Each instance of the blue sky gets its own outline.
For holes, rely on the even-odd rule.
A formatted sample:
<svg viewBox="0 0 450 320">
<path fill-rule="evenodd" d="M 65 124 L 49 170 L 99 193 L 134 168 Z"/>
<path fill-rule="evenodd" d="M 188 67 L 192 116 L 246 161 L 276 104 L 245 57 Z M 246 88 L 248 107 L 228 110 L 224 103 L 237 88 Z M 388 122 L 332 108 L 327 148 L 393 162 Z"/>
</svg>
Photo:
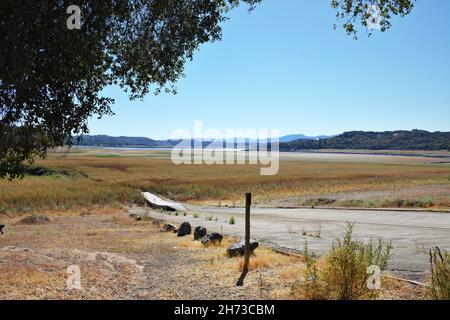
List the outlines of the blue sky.
<svg viewBox="0 0 450 320">
<path fill-rule="evenodd" d="M 174 130 L 182 128 L 193 131 L 193 121 L 202 120 L 205 129 L 216 128 L 221 130 L 254 128 L 279 129 L 282 135 L 296 133 L 311 135 L 335 134 L 351 130 L 369 130 L 422 129 L 434 131 L 450 131 L 450 0 L 419 0 L 410 17 L 394 19 L 392 28 L 384 33 L 377 32 L 369 39 L 363 31 L 357 41 L 332 28 L 336 18 L 328 0 L 265 0 L 250 15 L 244 7 L 234 11 L 223 25 L 223 41 L 203 46 L 186 66 L 186 77 L 177 82 L 178 94 L 149 95 L 142 101 L 129 101 L 127 94 L 113 86 L 104 92 L 117 100 L 113 110 L 117 115 L 100 120 L 90 119 L 91 134 L 143 136 L 159 139 L 170 138 Z"/>
</svg>

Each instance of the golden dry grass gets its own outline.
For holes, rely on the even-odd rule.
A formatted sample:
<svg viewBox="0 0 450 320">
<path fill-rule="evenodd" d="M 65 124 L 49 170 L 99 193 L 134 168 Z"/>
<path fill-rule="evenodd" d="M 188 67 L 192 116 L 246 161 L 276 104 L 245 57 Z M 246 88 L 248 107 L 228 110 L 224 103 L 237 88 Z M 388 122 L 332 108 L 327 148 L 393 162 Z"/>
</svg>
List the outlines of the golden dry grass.
<svg viewBox="0 0 450 320">
<path fill-rule="evenodd" d="M 249 270 L 252 270 L 264 268 L 275 267 L 286 266 L 294 262 L 297 258 L 282 255 L 271 250 L 266 248 L 262 248 L 256 253 L 250 257 L 249 266 Z M 239 257 L 239 270 L 242 271 L 244 264 L 244 257 Z"/>
<path fill-rule="evenodd" d="M 430 165 L 422 163 L 395 163 L 341 162 L 302 160 L 294 161 L 282 161 L 279 174 L 272 176 L 260 176 L 260 167 L 249 165 L 188 165 L 176 166 L 160 152 L 140 155 L 138 151 L 130 151 L 114 157 L 106 155 L 79 152 L 66 154 L 54 153 L 45 160 L 38 161 L 37 165 L 54 169 L 70 174 L 52 174 L 48 176 L 28 176 L 21 180 L 11 182 L 0 180 L 0 209 L 16 212 L 26 212 L 40 210 L 68 210 L 81 207 L 98 208 L 107 205 L 114 208 L 120 208 L 121 204 L 142 200 L 140 191 L 151 191 L 176 200 L 197 203 L 211 203 L 224 205 L 241 204 L 243 192 L 253 192 L 255 204 L 268 202 L 281 197 L 299 197 L 338 193 L 393 189 L 426 185 L 450 185 L 450 166 Z M 441 203 L 445 208 L 448 199 L 444 199 Z"/>
</svg>

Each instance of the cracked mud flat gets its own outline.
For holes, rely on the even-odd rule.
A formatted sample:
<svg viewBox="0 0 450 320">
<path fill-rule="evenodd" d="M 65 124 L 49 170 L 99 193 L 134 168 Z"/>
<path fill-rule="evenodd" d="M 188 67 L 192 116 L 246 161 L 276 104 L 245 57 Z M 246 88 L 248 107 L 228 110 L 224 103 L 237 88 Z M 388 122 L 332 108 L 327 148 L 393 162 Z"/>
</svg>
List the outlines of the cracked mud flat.
<svg viewBox="0 0 450 320">
<path fill-rule="evenodd" d="M 258 248 L 251 271 L 247 277 L 243 288 L 234 286 L 240 274 L 240 258 L 229 259 L 225 255 L 226 247 L 236 240 L 227 236 L 220 247 L 205 248 L 198 242 L 194 242 L 191 237 L 179 238 L 171 233 L 163 233 L 150 221 L 137 222 L 129 218 L 127 212 L 119 210 L 114 211 L 101 210 L 92 214 L 82 216 L 78 213 L 53 214 L 49 223 L 42 225 L 29 225 L 15 224 L 24 216 L 11 219 L 2 219 L 2 223 L 6 224 L 5 233 L 0 239 L 0 299 L 205 299 L 290 299 L 297 298 L 291 289 L 302 279 L 304 264 L 300 258 L 281 255 L 266 248 Z M 384 299 L 410 299 L 424 295 L 419 288 L 402 283 L 391 283 L 383 294 Z M 67 266 L 78 265 L 81 272 L 81 290 L 68 290 L 66 283 L 68 277 Z"/>
</svg>

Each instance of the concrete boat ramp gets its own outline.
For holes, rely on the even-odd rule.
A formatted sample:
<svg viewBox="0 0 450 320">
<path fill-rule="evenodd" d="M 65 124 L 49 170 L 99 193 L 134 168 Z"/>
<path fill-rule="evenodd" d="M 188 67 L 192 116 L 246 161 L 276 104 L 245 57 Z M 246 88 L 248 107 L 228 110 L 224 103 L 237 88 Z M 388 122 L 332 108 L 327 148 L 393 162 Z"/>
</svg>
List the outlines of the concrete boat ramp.
<svg viewBox="0 0 450 320">
<path fill-rule="evenodd" d="M 187 211 L 187 210 L 182 204 L 178 203 L 168 200 L 163 199 L 149 192 L 144 192 L 143 195 L 144 197 L 152 208 L 163 209 L 163 210 L 172 211 Z"/>
</svg>

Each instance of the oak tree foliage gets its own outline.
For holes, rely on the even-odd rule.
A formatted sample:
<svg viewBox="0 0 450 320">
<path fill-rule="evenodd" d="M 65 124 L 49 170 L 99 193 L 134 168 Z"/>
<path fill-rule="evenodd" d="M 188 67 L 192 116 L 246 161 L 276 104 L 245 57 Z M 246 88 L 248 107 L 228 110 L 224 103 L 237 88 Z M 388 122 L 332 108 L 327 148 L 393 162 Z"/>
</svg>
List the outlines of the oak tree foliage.
<svg viewBox="0 0 450 320">
<path fill-rule="evenodd" d="M 339 24 L 344 28 L 348 35 L 351 35 L 355 38 L 357 38 L 358 28 L 361 25 L 366 28 L 368 35 L 372 34 L 371 28 L 374 24 L 382 33 L 392 26 L 392 18 L 395 16 L 399 16 L 403 17 L 410 13 L 413 9 L 415 0 L 332 0 L 331 5 L 336 11 L 336 16 Z"/>
</svg>

